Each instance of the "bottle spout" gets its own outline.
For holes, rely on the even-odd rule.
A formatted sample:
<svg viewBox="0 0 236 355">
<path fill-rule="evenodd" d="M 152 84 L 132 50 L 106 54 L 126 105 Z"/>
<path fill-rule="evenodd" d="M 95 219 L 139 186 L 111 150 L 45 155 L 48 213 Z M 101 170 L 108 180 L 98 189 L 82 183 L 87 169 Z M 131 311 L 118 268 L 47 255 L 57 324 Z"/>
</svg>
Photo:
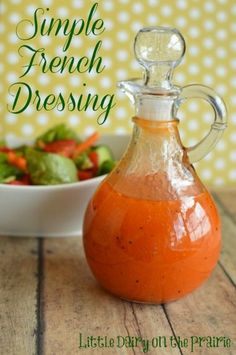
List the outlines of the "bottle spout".
<svg viewBox="0 0 236 355">
<path fill-rule="evenodd" d="M 127 95 L 133 105 L 135 102 L 135 97 L 137 92 L 135 90 L 135 85 L 133 85 L 133 84 L 136 79 L 130 79 L 132 80 L 120 81 L 117 83 L 117 87 L 124 93 Z"/>
</svg>

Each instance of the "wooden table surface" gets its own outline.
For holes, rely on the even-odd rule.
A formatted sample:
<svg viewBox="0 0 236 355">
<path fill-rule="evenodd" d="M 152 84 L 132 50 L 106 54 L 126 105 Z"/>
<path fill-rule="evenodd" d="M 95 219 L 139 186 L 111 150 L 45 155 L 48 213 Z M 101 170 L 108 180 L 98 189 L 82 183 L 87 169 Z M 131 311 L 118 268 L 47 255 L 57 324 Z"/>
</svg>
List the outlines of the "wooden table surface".
<svg viewBox="0 0 236 355">
<path fill-rule="evenodd" d="M 133 304 L 113 297 L 98 286 L 90 272 L 86 263 L 80 238 L 27 238 L 5 237 L 0 238 L 0 346 L 0 355 L 23 355 L 40 354 L 55 355 L 98 354 L 142 354 L 145 349 L 145 344 L 149 344 L 148 354 L 231 354 L 236 355 L 236 191 L 213 193 L 221 214 L 223 235 L 223 248 L 220 260 L 210 279 L 200 288 L 188 296 L 178 301 L 165 305 L 151 305 Z M 89 348 L 85 349 L 80 347 L 80 334 L 83 342 L 87 341 L 87 337 L 107 336 L 108 340 L 113 338 L 117 346 L 119 337 L 119 348 Z M 139 341 L 137 347 L 123 347 L 124 341 L 133 337 L 142 337 L 146 342 Z M 213 346 L 214 337 L 223 337 L 217 347 L 207 347 L 211 340 Z M 231 343 L 221 344 L 226 338 L 231 338 Z M 182 341 L 177 347 L 175 341 L 176 337 Z M 202 341 L 199 337 L 210 337 Z"/>
</svg>

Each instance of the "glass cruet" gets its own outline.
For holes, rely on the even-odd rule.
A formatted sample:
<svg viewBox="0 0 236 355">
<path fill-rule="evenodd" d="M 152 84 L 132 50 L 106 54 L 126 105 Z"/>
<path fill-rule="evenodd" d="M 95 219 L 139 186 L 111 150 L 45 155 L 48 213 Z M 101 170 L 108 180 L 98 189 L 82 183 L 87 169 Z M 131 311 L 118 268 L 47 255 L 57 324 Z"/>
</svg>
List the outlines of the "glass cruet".
<svg viewBox="0 0 236 355">
<path fill-rule="evenodd" d="M 88 263 L 97 281 L 112 294 L 131 301 L 151 303 L 163 303 L 177 299 L 192 291 L 205 281 L 212 271 L 219 256 L 221 240 L 220 221 L 213 199 L 198 177 L 192 163 L 202 159 L 216 144 L 226 127 L 226 108 L 221 98 L 210 88 L 200 85 L 190 85 L 179 88 L 172 83 L 173 70 L 181 61 L 185 52 L 185 42 L 179 31 L 173 28 L 159 27 L 148 27 L 139 31 L 135 39 L 134 48 L 136 58 L 144 69 L 144 78 L 120 82 L 119 87 L 125 92 L 135 105 L 136 114 L 133 119 L 134 125 L 133 134 L 126 152 L 114 170 L 109 174 L 96 191 L 87 208 L 84 221 L 83 234 L 84 248 Z M 208 134 L 195 146 L 188 148 L 184 147 L 179 136 L 177 113 L 179 106 L 189 98 L 203 98 L 214 108 L 215 118 Z"/>
</svg>

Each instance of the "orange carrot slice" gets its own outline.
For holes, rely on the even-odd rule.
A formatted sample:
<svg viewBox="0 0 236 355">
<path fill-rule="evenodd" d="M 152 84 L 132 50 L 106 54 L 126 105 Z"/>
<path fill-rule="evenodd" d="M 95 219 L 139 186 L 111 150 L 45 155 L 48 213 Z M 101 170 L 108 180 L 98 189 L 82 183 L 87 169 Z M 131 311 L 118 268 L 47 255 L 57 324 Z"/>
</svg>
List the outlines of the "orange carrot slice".
<svg viewBox="0 0 236 355">
<path fill-rule="evenodd" d="M 25 158 L 23 157 L 17 156 L 17 154 L 13 151 L 11 151 L 7 153 L 7 158 L 9 163 L 15 166 L 24 171 L 28 170 L 27 169 L 27 163 Z"/>
<path fill-rule="evenodd" d="M 23 157 L 17 157 L 17 159 L 15 163 L 16 166 L 22 170 L 25 171 L 27 170 L 27 162 L 25 158 Z"/>
<path fill-rule="evenodd" d="M 76 148 L 75 149 L 73 156 L 74 157 L 78 156 L 80 154 L 86 150 L 91 146 L 97 141 L 99 137 L 99 133 L 97 132 L 95 132 L 90 136 L 83 142 L 78 144 Z"/>
<path fill-rule="evenodd" d="M 15 152 L 13 151 L 11 151 L 7 153 L 7 159 L 10 164 L 14 164 L 17 158 L 17 156 Z"/>
</svg>

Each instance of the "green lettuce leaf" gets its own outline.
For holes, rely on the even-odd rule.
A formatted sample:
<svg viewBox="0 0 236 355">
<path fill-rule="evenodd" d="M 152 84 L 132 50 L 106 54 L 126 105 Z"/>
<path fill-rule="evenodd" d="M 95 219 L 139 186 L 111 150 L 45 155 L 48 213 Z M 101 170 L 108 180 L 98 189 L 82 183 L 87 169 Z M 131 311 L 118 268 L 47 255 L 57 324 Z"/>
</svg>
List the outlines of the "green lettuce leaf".
<svg viewBox="0 0 236 355">
<path fill-rule="evenodd" d="M 0 183 L 4 183 L 12 181 L 22 177 L 24 174 L 24 172 L 18 168 L 9 164 L 8 163 L 3 161 L 4 162 L 0 162 Z"/>
<path fill-rule="evenodd" d="M 29 148 L 26 152 L 26 156 L 27 164 L 31 179 L 32 183 L 36 185 L 53 185 L 57 184 L 70 183 L 78 181 L 77 174 L 77 170 L 75 165 L 72 160 L 57 154 L 48 153 L 42 152 Z"/>
<path fill-rule="evenodd" d="M 63 123 L 58 125 L 57 125 L 47 131 L 43 134 L 38 137 L 36 141 L 36 143 L 40 141 L 44 142 L 45 143 L 50 143 L 55 141 L 62 140 L 73 139 L 79 142 L 80 140 L 77 134 L 73 130 L 68 127 Z"/>
</svg>

